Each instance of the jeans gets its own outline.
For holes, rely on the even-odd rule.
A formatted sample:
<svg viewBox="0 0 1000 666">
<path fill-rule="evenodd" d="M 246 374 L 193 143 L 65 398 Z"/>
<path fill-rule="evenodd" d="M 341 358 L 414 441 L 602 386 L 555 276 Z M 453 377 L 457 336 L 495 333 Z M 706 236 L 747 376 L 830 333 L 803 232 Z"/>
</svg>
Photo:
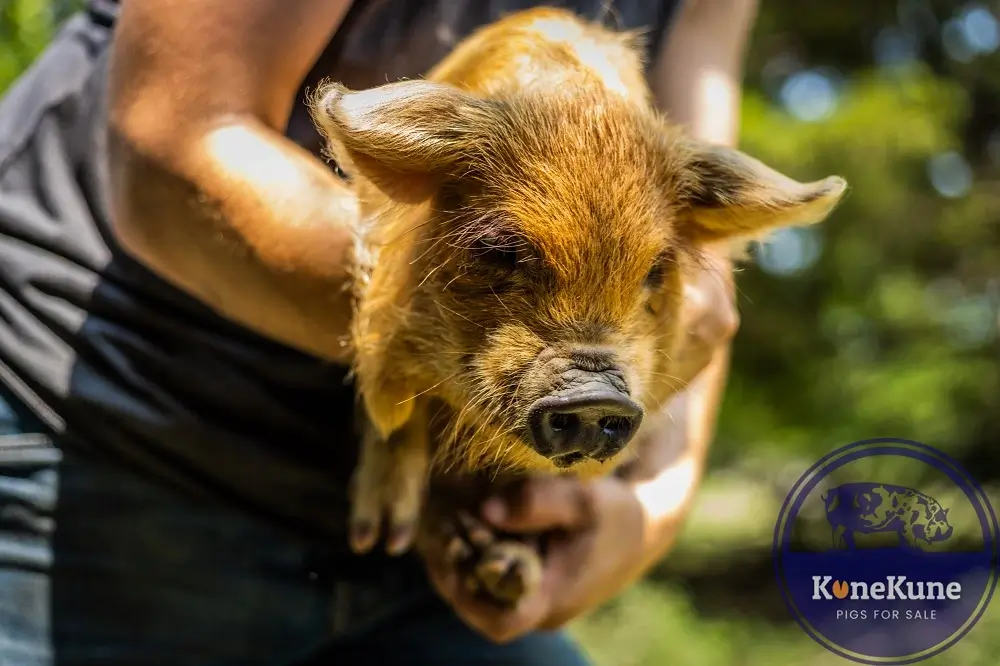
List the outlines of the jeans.
<svg viewBox="0 0 1000 666">
<path fill-rule="evenodd" d="M 191 498 L 155 484 L 130 471 L 67 448 L 0 384 L 0 666 L 179 666 L 434 665 L 587 666 L 587 660 L 563 633 L 535 633 L 503 646 L 493 644 L 467 628 L 434 594 L 417 566 L 387 566 L 375 576 L 354 579 L 324 557 L 321 549 L 227 505 Z"/>
</svg>

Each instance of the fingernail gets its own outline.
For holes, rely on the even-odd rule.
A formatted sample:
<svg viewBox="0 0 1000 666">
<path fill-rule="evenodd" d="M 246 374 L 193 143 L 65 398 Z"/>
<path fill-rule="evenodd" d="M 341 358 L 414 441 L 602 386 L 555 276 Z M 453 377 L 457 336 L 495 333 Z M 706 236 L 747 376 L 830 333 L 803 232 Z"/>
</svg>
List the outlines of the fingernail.
<svg viewBox="0 0 1000 666">
<path fill-rule="evenodd" d="M 502 521 L 506 518 L 507 511 L 504 502 L 496 498 L 493 498 L 486 501 L 483 506 L 482 511 L 484 518 L 494 523 Z"/>
</svg>

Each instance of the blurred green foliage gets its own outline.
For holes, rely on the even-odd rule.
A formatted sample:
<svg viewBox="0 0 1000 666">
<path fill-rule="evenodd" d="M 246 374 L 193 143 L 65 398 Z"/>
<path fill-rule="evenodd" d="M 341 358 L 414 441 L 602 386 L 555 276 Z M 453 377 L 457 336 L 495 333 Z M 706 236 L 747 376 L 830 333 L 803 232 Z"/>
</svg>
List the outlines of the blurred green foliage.
<svg viewBox="0 0 1000 666">
<path fill-rule="evenodd" d="M 748 62 L 742 136 L 745 150 L 802 180 L 840 174 L 851 183 L 851 194 L 828 222 L 818 228 L 778 234 L 739 275 L 742 323 L 709 477 L 696 510 L 674 554 L 647 580 L 573 628 L 601 666 L 758 666 L 845 663 L 807 638 L 779 601 L 770 560 L 771 533 L 781 499 L 799 473 L 832 448 L 860 439 L 890 435 L 923 441 L 957 456 L 984 484 L 1000 482 L 1000 98 L 1000 63 L 995 22 L 988 7 L 945 0 L 764 0 Z M 0 7 L 0 90 L 5 89 L 42 49 L 75 0 L 2 0 Z M 967 639 L 927 664 L 992 665 L 1000 648 L 1000 608 L 994 606 Z"/>
<path fill-rule="evenodd" d="M 73 0 L 0 0 L 0 91 L 5 90 L 22 71 L 29 65 L 52 38 L 60 22 L 79 4 Z"/>
</svg>

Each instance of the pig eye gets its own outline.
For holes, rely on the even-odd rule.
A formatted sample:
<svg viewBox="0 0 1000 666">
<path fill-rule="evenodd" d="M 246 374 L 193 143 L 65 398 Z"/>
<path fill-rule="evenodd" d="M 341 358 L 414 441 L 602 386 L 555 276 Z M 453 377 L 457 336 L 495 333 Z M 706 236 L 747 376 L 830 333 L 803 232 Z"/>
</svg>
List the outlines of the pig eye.
<svg viewBox="0 0 1000 666">
<path fill-rule="evenodd" d="M 516 270 L 522 254 L 520 250 L 521 243 L 517 239 L 492 236 L 484 236 L 476 240 L 474 254 L 477 259 L 494 267 L 509 270 Z"/>
<path fill-rule="evenodd" d="M 666 255 L 661 255 L 656 261 L 645 277 L 645 285 L 650 288 L 654 289 L 659 288 L 663 284 L 667 263 L 670 258 Z"/>
</svg>

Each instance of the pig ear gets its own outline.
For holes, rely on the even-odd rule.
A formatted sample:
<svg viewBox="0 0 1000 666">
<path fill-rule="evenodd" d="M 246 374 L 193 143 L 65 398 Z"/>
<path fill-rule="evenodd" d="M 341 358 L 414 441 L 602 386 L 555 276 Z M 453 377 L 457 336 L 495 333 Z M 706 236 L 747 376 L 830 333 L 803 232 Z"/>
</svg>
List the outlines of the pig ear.
<svg viewBox="0 0 1000 666">
<path fill-rule="evenodd" d="M 846 181 L 834 175 L 819 181 L 802 183 L 792 179 L 738 150 L 708 145 L 696 145 L 688 165 L 689 185 L 686 198 L 691 211 L 689 234 L 694 242 L 710 242 L 739 238 L 751 238 L 781 227 L 810 225 L 822 221 L 832 212 L 846 191 Z"/>
<path fill-rule="evenodd" d="M 420 80 L 393 83 L 362 91 L 353 91 L 335 83 L 325 83 L 311 96 L 310 107 L 314 122 L 330 143 L 333 154 L 344 151 L 356 169 L 392 199 L 407 203 L 417 203 L 430 198 L 443 175 L 454 170 L 476 142 L 475 135 L 482 130 L 489 116 L 486 103 L 450 85 Z"/>
</svg>

